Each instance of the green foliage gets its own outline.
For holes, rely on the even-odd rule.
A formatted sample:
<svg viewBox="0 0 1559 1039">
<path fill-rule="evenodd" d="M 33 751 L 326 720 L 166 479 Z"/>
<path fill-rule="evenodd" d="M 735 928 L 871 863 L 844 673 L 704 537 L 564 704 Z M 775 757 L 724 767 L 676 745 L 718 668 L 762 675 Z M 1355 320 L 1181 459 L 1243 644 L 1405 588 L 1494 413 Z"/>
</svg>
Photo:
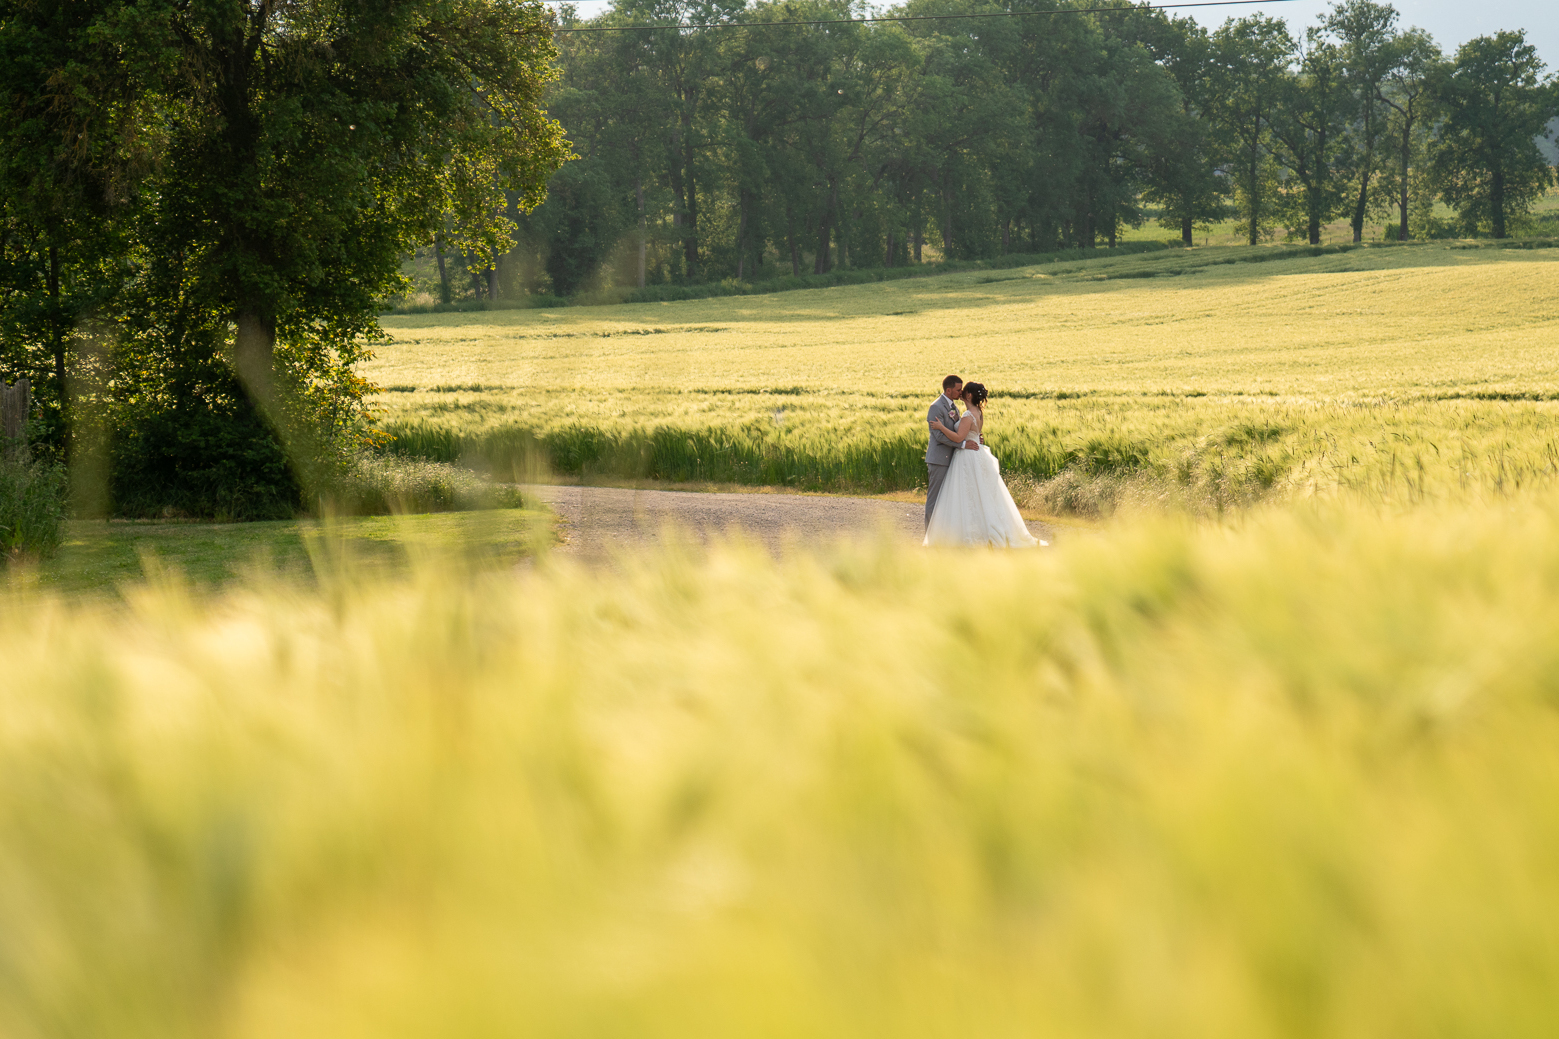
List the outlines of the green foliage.
<svg viewBox="0 0 1559 1039">
<path fill-rule="evenodd" d="M 1285 197 L 1284 218 L 1291 238 L 1303 238 L 1311 244 L 1320 244 L 1320 227 L 1332 219 L 1343 202 L 1345 186 L 1342 177 L 1352 146 L 1349 135 L 1360 115 L 1359 99 L 1347 75 L 1344 49 L 1331 42 L 1314 26 L 1306 34 L 1293 77 L 1282 80 L 1283 93 L 1273 119 L 1271 146 L 1275 157 L 1299 186 Z"/>
<path fill-rule="evenodd" d="M 1251 246 L 1264 238 L 1272 207 L 1271 128 L 1288 85 L 1285 70 L 1295 44 L 1283 22 L 1260 14 L 1228 22 L 1214 33 L 1209 112 L 1227 134 L 1233 171 Z"/>
<path fill-rule="evenodd" d="M 425 513 L 500 508 L 521 508 L 524 503 L 521 493 L 513 487 L 496 486 L 475 476 L 470 470 L 439 462 L 403 456 L 387 458 L 363 455 L 353 460 L 346 472 L 329 490 L 326 510 L 335 515 L 368 515 Z"/>
<path fill-rule="evenodd" d="M 378 338 L 377 301 L 401 289 L 400 256 L 439 232 L 468 253 L 491 255 L 512 243 L 506 207 L 530 210 L 544 198 L 546 179 L 568 153 L 561 129 L 540 107 L 554 52 L 542 6 L 517 0 L 261 3 L 103 0 L 68 13 L 16 0 L 0 6 L 0 54 L 16 55 L 17 104 L 0 118 L 0 142 L 19 149 L 4 170 L 7 318 L 0 331 L 9 366 L 52 355 L 56 371 L 42 383 L 57 402 L 69 378 L 96 421 L 111 428 L 114 507 L 125 512 L 247 517 L 279 515 L 318 499 L 360 445 L 366 383 L 353 373 Z M 111 272 L 112 292 L 94 293 L 87 272 Z M 110 231 L 85 239 L 76 230 L 100 224 Z"/>
<path fill-rule="evenodd" d="M 1544 65 L 1521 31 L 1475 38 L 1459 48 L 1453 63 L 1441 72 L 1436 95 L 1446 115 L 1434 147 L 1433 168 L 1444 201 L 1458 211 L 1465 233 L 1487 232 L 1496 238 L 1505 238 L 1512 218 L 1525 213 L 1554 181 L 1554 169 L 1536 144 L 1537 137 L 1549 134 L 1548 123 L 1559 114 L 1559 82 L 1542 75 Z"/>
<path fill-rule="evenodd" d="M 0 552 L 8 561 L 18 557 L 45 557 L 53 555 L 62 542 L 67 492 L 67 482 L 64 470 L 58 465 L 0 453 Z"/>
<path fill-rule="evenodd" d="M 308 586 L 329 586 L 349 570 L 355 575 L 405 573 L 417 560 L 450 553 L 464 562 L 479 560 L 485 565 L 512 566 L 551 544 L 553 515 L 543 510 L 508 509 L 351 517 L 338 514 L 290 520 L 216 524 L 193 521 L 165 522 L 119 522 L 73 521 L 67 524 L 65 540 L 54 557 L 27 565 L 25 581 L 37 587 L 96 600 L 121 597 L 134 599 L 142 581 L 176 581 L 200 589 L 253 579 L 256 573 Z"/>
<path fill-rule="evenodd" d="M 594 162 L 586 160 L 567 164 L 551 180 L 548 187 L 551 204 L 544 209 L 544 218 L 533 223 L 532 230 L 542 236 L 546 270 L 553 296 L 571 296 L 591 287 L 627 222 L 624 200 L 613 197 L 614 186 L 606 173 Z"/>
<path fill-rule="evenodd" d="M 130 517 L 204 517 L 227 521 L 280 519 L 292 516 L 305 506 L 305 493 L 287 452 L 228 370 L 218 369 L 214 384 L 191 383 L 166 393 L 133 397 L 113 411 L 110 497 L 113 513 Z"/>
<path fill-rule="evenodd" d="M 624 3 L 582 25 L 594 29 L 687 17 L 719 28 L 586 33 L 562 37 L 562 73 L 549 109 L 567 125 L 590 170 L 528 219 L 521 246 L 501 261 L 498 283 L 516 298 L 546 290 L 567 294 L 584 285 L 647 291 L 636 299 L 673 298 L 686 286 L 797 277 L 1112 244 L 1153 215 L 1191 245 L 1198 230 L 1226 218 L 1233 198 L 1251 245 L 1286 227 L 1291 237 L 1318 243 L 1331 220 L 1345 216 L 1362 242 L 1366 223 L 1396 209 L 1399 239 L 1433 231 L 1423 216 L 1436 200 L 1426 173 L 1438 50 L 1422 30 L 1399 28 L 1396 9 L 1374 0 L 1340 0 L 1308 31 L 1265 16 L 1232 19 L 1212 33 L 1161 12 L 1126 8 L 1050 18 L 938 19 L 986 11 L 972 0 L 909 0 L 892 11 L 927 20 L 901 24 L 772 24 L 841 15 L 833 6 L 759 1 L 688 8 Z"/>
</svg>

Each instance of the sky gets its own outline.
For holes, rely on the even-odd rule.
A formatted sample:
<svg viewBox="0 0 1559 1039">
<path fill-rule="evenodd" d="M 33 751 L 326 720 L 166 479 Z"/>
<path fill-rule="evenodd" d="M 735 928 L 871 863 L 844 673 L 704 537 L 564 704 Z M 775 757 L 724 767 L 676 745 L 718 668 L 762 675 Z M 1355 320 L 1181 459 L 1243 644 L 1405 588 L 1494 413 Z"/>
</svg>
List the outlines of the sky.
<svg viewBox="0 0 1559 1039">
<path fill-rule="evenodd" d="M 1559 0 L 1393 0 L 1403 27 L 1416 26 L 1427 30 L 1449 55 L 1468 39 L 1506 29 L 1523 29 L 1553 73 L 1559 65 Z M 1309 25 L 1330 6 L 1327 0 L 1269 0 L 1247 6 L 1191 9 L 1176 13 L 1188 14 L 1212 29 L 1227 18 L 1255 11 L 1283 18 L 1294 28 Z M 577 5 L 580 15 L 588 17 L 610 7 L 609 0 L 582 0 Z"/>
</svg>

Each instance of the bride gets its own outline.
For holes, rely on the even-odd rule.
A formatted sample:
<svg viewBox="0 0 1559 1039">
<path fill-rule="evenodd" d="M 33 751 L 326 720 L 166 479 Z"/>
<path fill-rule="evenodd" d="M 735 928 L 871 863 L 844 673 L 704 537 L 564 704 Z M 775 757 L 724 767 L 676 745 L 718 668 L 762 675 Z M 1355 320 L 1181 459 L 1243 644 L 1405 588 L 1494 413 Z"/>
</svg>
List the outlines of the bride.
<svg viewBox="0 0 1559 1039">
<path fill-rule="evenodd" d="M 1031 547 L 1047 544 L 1031 536 L 1000 474 L 999 460 L 980 442 L 984 419 L 983 406 L 989 394 L 981 383 L 971 382 L 964 386 L 961 398 L 968 409 L 953 430 L 938 421 L 932 424 L 963 448 L 954 452 L 923 541 L 926 546 L 951 545 L 989 545 L 1001 547 Z"/>
</svg>

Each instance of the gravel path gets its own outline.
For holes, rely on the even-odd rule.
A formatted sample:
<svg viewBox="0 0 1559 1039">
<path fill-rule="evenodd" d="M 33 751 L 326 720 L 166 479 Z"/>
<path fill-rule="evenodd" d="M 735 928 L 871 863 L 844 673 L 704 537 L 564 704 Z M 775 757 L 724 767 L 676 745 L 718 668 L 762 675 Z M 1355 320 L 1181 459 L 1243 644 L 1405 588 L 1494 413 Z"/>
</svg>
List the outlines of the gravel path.
<svg viewBox="0 0 1559 1039">
<path fill-rule="evenodd" d="M 873 498 L 763 493 L 713 493 L 578 486 L 532 485 L 524 489 L 547 504 L 562 517 L 562 551 L 586 557 L 605 557 L 612 550 L 655 542 L 667 536 L 690 536 L 702 542 L 712 535 L 738 531 L 778 552 L 786 543 L 828 541 L 845 535 L 873 533 L 882 528 L 907 542 L 918 543 L 922 536 L 922 504 Z M 1054 530 L 1047 524 L 1031 520 L 1028 527 L 1035 536 L 1054 543 Z"/>
</svg>

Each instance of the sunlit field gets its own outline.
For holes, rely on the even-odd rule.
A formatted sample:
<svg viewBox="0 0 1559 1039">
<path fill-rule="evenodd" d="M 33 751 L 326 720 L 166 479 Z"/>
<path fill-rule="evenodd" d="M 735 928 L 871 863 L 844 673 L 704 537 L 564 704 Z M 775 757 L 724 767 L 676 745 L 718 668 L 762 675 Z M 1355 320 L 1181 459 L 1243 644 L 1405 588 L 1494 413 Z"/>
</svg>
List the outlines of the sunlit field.
<svg viewBox="0 0 1559 1039">
<path fill-rule="evenodd" d="M 171 580 L 130 590 L 127 608 L 92 607 L 14 591 L 0 615 L 0 935 L 0 1034 L 17 1037 L 797 1037 L 1541 1037 L 1559 1030 L 1559 641 L 1559 505 L 1526 497 L 1510 508 L 1383 510 L 1325 505 L 1253 512 L 1236 524 L 1146 518 L 1045 553 L 943 555 L 872 543 L 773 560 L 738 544 L 701 559 L 653 552 L 610 572 L 547 559 L 519 573 L 430 560 L 407 579 L 356 577 L 348 567 L 317 590 L 258 578 L 208 597 Z"/>
<path fill-rule="evenodd" d="M 554 551 L 545 514 L 497 512 L 294 525 L 74 528 L 59 561 L 9 572 L 0 606 L 0 1032 L 6 1039 L 572 1037 L 1283 1039 L 1549 1037 L 1559 1019 L 1559 496 L 1552 419 L 1559 402 L 1557 253 L 1432 245 L 1215 265 L 1217 250 L 833 290 L 646 307 L 401 318 L 374 371 L 403 447 L 597 477 L 710 478 L 868 489 L 914 486 L 925 402 L 947 369 L 993 386 L 992 440 L 1020 492 L 1049 508 L 1116 512 L 1038 552 L 929 552 L 889 539 L 798 546 L 777 559 L 752 544 L 647 548 L 589 567 Z"/>
<path fill-rule="evenodd" d="M 1559 403 L 1559 250 L 1428 243 L 1324 253 L 1286 247 L 1194 250 L 773 295 L 633 306 L 386 318 L 393 337 L 368 372 L 382 386 L 383 424 L 401 436 L 399 448 L 436 457 L 506 459 L 534 445 L 559 473 L 790 485 L 810 489 L 878 491 L 912 488 L 923 480 L 921 416 L 946 371 L 984 381 L 993 392 L 988 435 L 1008 474 L 1076 486 L 1092 480 L 1131 481 L 1160 495 L 1182 494 L 1219 506 L 1253 499 L 1357 491 L 1374 500 L 1457 499 L 1548 483 L 1559 471 L 1552 425 Z"/>
</svg>

